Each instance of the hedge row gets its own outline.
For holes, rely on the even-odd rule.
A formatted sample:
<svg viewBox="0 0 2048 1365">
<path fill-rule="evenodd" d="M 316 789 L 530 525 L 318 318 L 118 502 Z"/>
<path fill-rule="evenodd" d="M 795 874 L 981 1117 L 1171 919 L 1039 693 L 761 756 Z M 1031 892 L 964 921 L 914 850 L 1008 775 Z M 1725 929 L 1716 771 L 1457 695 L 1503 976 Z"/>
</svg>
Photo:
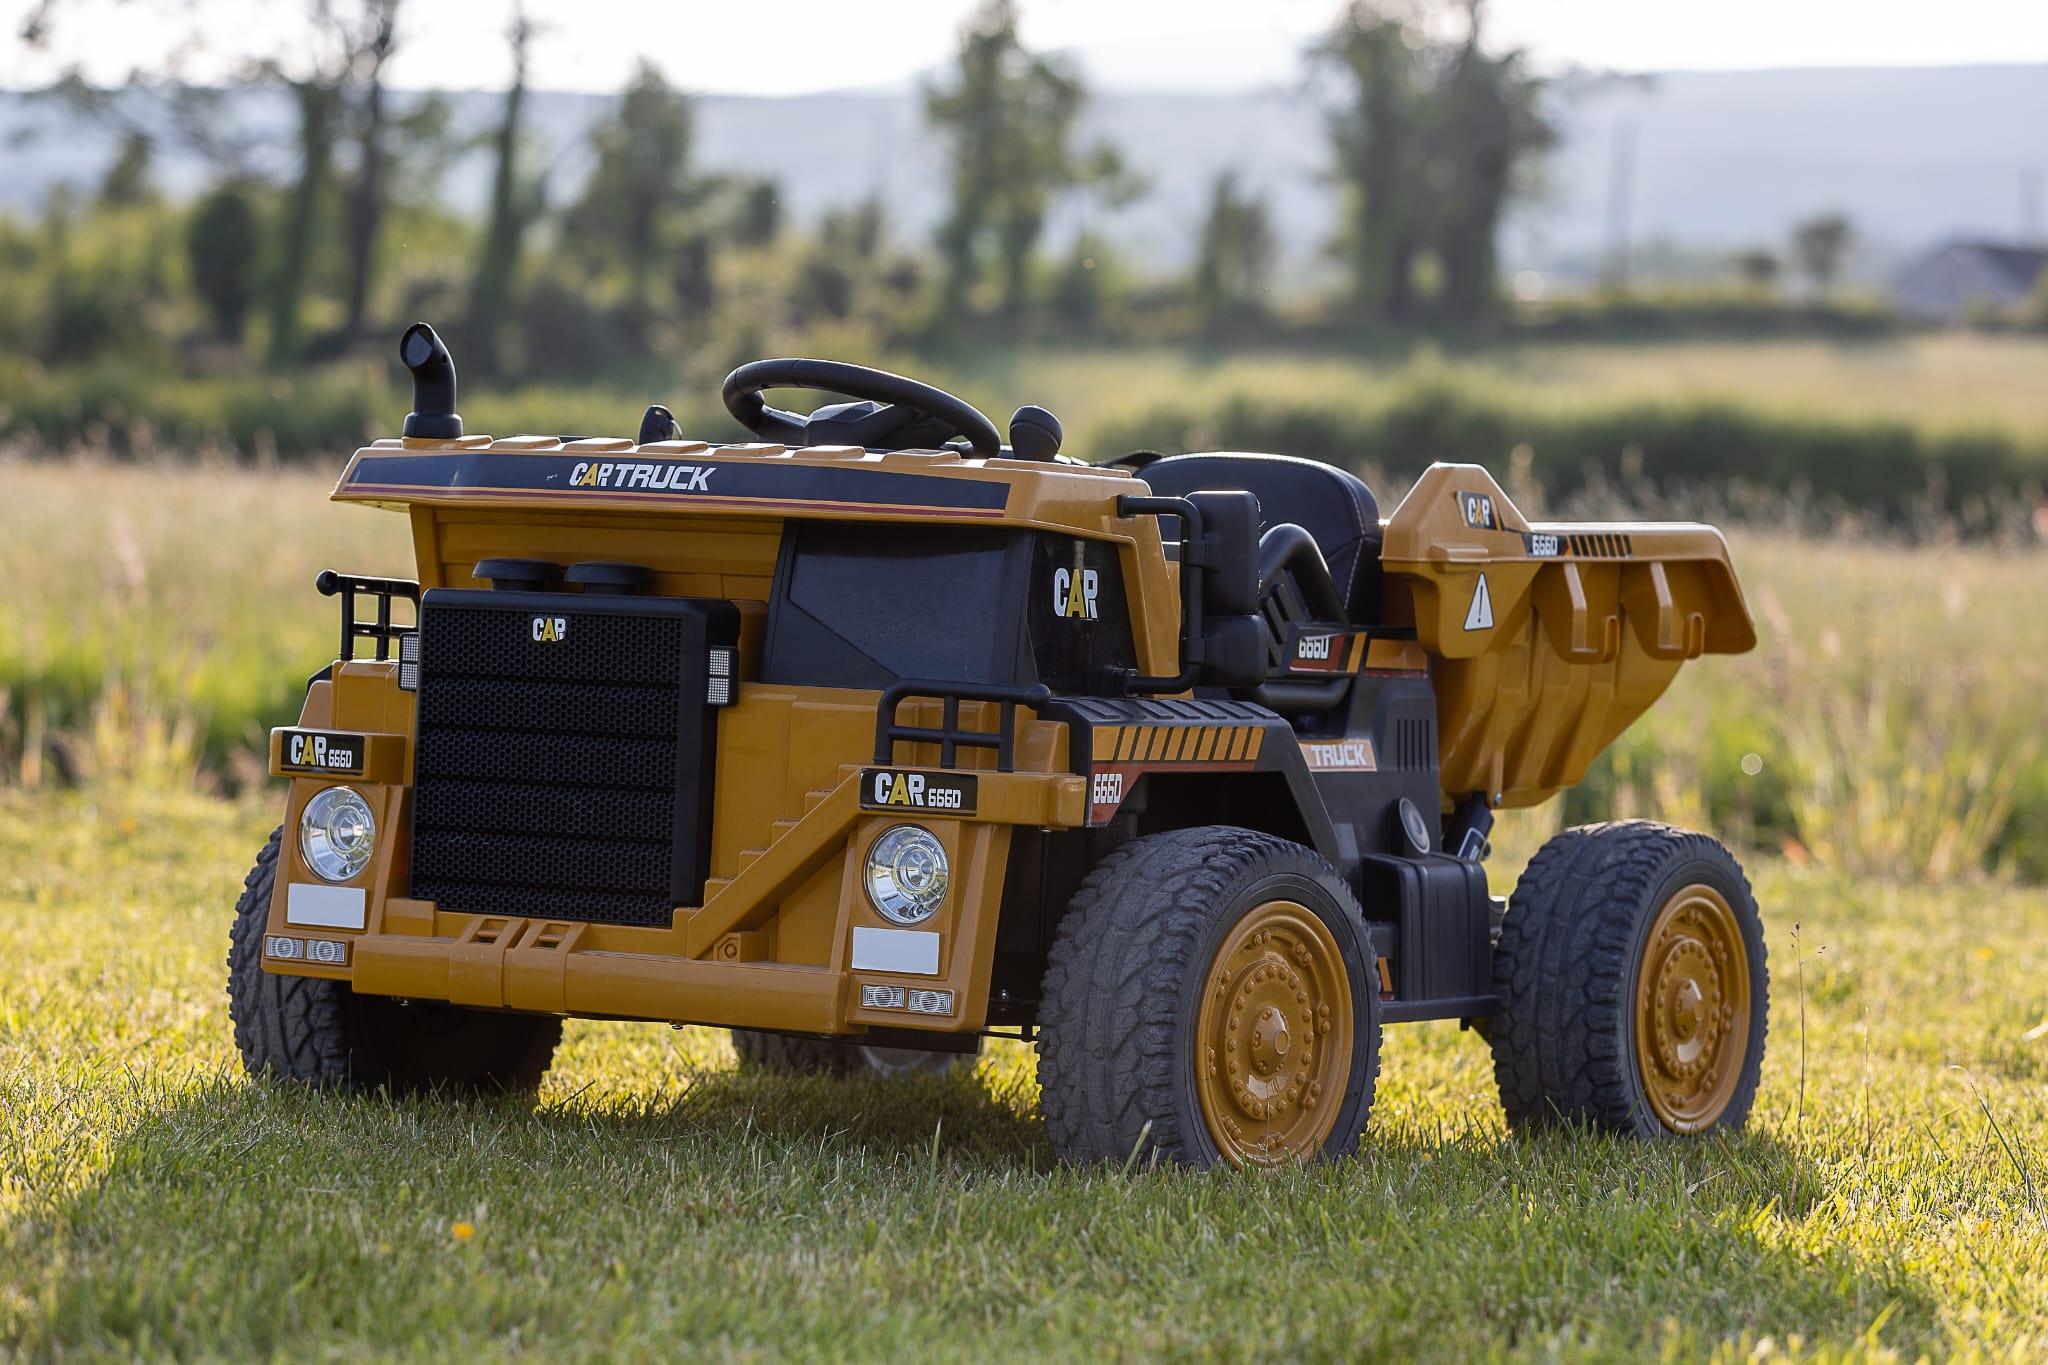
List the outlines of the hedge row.
<svg viewBox="0 0 2048 1365">
<path fill-rule="evenodd" d="M 0 370 L 0 435 L 58 453 L 83 446 L 124 458 L 207 450 L 288 461 L 338 459 L 372 438 L 395 434 L 409 405 L 407 389 L 386 376 L 383 365 L 365 363 L 291 375 L 256 372 L 195 378 L 137 374 L 115 364 L 11 376 Z M 740 431 L 721 410 L 685 401 L 682 394 L 633 394 L 585 385 L 530 385 L 508 390 L 473 383 L 464 388 L 459 403 L 469 429 L 478 432 L 632 435 L 647 402 L 659 398 L 691 425 L 687 428 L 740 439 Z"/>
<path fill-rule="evenodd" d="M 1708 401 L 1598 405 L 1502 400 L 1471 384 L 1422 381 L 1347 392 L 1315 392 L 1280 399 L 1233 393 L 1204 403 L 1161 402 L 1106 419 L 1086 434 L 1085 450 L 1098 459 L 1126 450 L 1250 449 L 1311 457 L 1403 482 L 1434 459 L 1474 461 L 1534 485 L 1557 504 L 1619 485 L 1634 499 L 1645 489 L 1694 494 L 1689 504 L 1736 515 L 1821 523 L 1847 516 L 1908 527 L 1931 520 L 1978 533 L 2037 525 L 2048 471 L 2048 440 L 1995 429 L 1943 432 L 1896 420 L 1843 421 Z M 214 447 L 280 459 L 337 458 L 367 439 L 394 430 L 406 405 L 405 393 L 377 368 L 364 364 L 297 378 L 248 373 L 197 380 L 145 377 L 111 366 L 49 374 L 0 373 L 0 434 L 57 451 L 84 444 L 128 456 Z M 687 402 L 698 386 L 674 380 L 664 393 L 611 392 L 580 385 L 467 391 L 461 404 L 472 431 L 630 434 L 650 396 L 669 403 L 692 432 L 738 438 L 739 430 L 714 403 Z"/>
<path fill-rule="evenodd" d="M 1422 384 L 1352 403 L 1324 400 L 1282 402 L 1235 394 L 1205 406 L 1163 405 L 1108 424 L 1099 435 L 1100 450 L 1260 450 L 1308 457 L 1405 481 L 1435 460 L 1476 462 L 1532 479 L 1547 497 L 1561 502 L 1605 487 L 1764 491 L 1817 516 L 1854 515 L 1905 526 L 1935 515 L 1973 530 L 2027 525 L 2048 480 L 2048 442 L 1993 430 L 1941 433 L 1887 420 L 1849 422 L 1784 415 L 1723 402 L 1637 403 L 1612 407 L 1544 410 L 1497 402 L 1456 386 Z"/>
</svg>

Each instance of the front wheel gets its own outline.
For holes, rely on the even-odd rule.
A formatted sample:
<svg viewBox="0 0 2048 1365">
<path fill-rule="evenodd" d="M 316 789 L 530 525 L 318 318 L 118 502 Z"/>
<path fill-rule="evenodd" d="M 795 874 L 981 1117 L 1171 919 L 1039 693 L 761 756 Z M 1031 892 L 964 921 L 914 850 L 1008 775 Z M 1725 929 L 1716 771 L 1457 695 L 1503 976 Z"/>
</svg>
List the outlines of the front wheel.
<svg viewBox="0 0 2048 1365">
<path fill-rule="evenodd" d="M 1152 1157 L 1192 1167 L 1264 1167 L 1353 1152 L 1369 1111 L 1378 1065 L 1381 1011 L 1364 920 L 1354 895 L 1334 868 L 1307 848 L 1267 834 L 1217 825 L 1146 836 L 1112 851 L 1086 878 L 1058 928 L 1042 990 L 1038 1065 L 1042 1109 L 1054 1150 L 1064 1161 L 1089 1162 Z"/>
<path fill-rule="evenodd" d="M 1646 1138 L 1742 1127 L 1758 1088 L 1767 1024 L 1768 975 L 1761 917 L 1746 879 L 1732 855 L 1714 839 L 1659 824 L 1636 821 L 1576 828 L 1556 836 L 1532 859 L 1511 900 L 1494 960 L 1494 982 L 1505 1008 L 1493 1021 L 1492 1044 L 1497 1081 L 1510 1125 L 1519 1129 L 1572 1123 Z"/>
<path fill-rule="evenodd" d="M 385 997 L 358 995 L 344 982 L 269 973 L 262 968 L 263 937 L 273 893 L 282 831 L 275 831 L 245 881 L 231 934 L 227 986 L 235 1040 L 246 1071 L 253 1077 L 397 1091 L 530 1092 L 538 1087 L 561 1037 L 561 1020 L 553 1016 L 471 1009 L 444 1003 L 408 1003 Z"/>
</svg>

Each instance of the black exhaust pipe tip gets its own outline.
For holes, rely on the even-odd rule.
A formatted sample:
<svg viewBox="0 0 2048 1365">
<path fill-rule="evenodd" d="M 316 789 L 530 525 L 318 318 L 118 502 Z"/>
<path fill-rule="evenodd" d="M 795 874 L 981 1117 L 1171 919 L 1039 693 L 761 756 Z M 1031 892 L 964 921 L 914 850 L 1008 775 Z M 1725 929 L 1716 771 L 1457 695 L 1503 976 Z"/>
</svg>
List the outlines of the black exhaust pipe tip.
<svg viewBox="0 0 2048 1365">
<path fill-rule="evenodd" d="M 399 356 L 410 372 L 413 380 L 413 409 L 406 417 L 402 428 L 404 437 L 446 440 L 463 436 L 463 421 L 456 410 L 457 376 L 448 347 L 428 324 L 421 322 L 410 327 L 401 338 Z"/>
</svg>

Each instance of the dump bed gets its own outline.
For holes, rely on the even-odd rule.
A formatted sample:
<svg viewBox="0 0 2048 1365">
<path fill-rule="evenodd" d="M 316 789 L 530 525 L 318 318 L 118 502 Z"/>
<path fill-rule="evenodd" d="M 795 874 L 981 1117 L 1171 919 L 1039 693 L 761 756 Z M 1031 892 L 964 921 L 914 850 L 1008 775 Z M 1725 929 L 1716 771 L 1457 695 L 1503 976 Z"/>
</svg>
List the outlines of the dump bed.
<svg viewBox="0 0 2048 1365">
<path fill-rule="evenodd" d="M 1594 757 L 1662 694 L 1684 662 L 1706 653 L 1742 653 L 1755 645 L 1754 629 L 1722 535 L 1711 526 L 1688 523 L 1529 523 L 1483 468 L 1439 463 L 1428 470 L 1384 524 L 1383 554 L 1389 619 L 1411 610 L 1418 641 L 1429 655 L 1438 701 L 1442 779 L 1446 801 L 1478 791 L 1509 807 L 1534 805 L 1581 780 Z"/>
</svg>

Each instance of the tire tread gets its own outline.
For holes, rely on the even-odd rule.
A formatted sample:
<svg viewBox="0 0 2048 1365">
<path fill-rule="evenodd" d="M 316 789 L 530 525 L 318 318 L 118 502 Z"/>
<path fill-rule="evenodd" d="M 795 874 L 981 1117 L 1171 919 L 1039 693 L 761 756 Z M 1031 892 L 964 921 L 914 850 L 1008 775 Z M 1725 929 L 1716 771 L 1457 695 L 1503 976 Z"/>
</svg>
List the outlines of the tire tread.
<svg viewBox="0 0 2048 1365">
<path fill-rule="evenodd" d="M 1184 1076 L 1179 1011 L 1184 981 L 1207 966 L 1195 960 L 1216 907 L 1234 881 L 1263 864 L 1303 859 L 1338 889 L 1344 886 L 1334 869 L 1310 851 L 1271 834 L 1210 825 L 1150 835 L 1123 844 L 1101 859 L 1074 896 L 1056 934 L 1041 991 L 1037 1074 L 1041 1089 L 1040 1108 L 1054 1152 L 1071 1162 L 1120 1162 L 1131 1158 L 1142 1145 L 1179 1164 L 1203 1165 L 1214 1159 L 1206 1132 L 1185 1132 Z M 1354 1005 L 1370 1019 L 1359 1043 L 1369 1049 L 1358 1128 L 1369 1105 L 1379 1063 L 1377 993 Z M 1360 1137 L 1356 1131 L 1333 1136 L 1335 1155 L 1352 1151 Z M 1349 914 L 1359 914 L 1346 889 L 1338 901 Z"/>
<path fill-rule="evenodd" d="M 1693 861 L 1725 870 L 1737 916 L 1756 923 L 1754 895 L 1737 861 L 1712 837 L 1649 821 L 1624 821 L 1570 828 L 1549 840 L 1531 861 L 1515 888 L 1494 955 L 1494 984 L 1504 1008 L 1493 1022 L 1491 1043 L 1497 1086 L 1512 1129 L 1571 1124 L 1648 1137 L 1666 1132 L 1653 1113 L 1638 1101 L 1630 1046 L 1636 942 L 1642 920 L 1658 908 L 1651 903 L 1674 869 Z M 1759 1011 L 1753 1048 L 1737 1091 L 1717 1127 L 1738 1127 L 1746 1119 L 1757 1085 L 1768 1012 Z M 1759 932 L 1755 994 L 1767 998 L 1768 974 Z"/>
</svg>

